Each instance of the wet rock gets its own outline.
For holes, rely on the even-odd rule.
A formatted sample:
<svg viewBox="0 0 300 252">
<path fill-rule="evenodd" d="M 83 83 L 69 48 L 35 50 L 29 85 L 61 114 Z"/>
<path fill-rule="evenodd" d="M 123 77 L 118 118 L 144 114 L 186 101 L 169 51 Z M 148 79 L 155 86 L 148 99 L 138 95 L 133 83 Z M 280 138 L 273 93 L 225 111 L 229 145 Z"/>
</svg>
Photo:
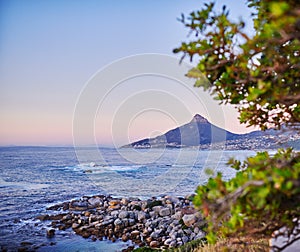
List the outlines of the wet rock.
<svg viewBox="0 0 300 252">
<path fill-rule="evenodd" d="M 72 225 L 72 229 L 76 229 L 80 227 L 80 224 L 76 223 L 73 223 Z"/>
<path fill-rule="evenodd" d="M 69 208 L 71 210 L 79 211 L 83 211 L 87 210 L 88 206 L 88 202 L 82 201 L 72 201 L 71 203 L 70 201 Z"/>
<path fill-rule="evenodd" d="M 40 215 L 35 218 L 36 219 L 41 220 L 39 221 L 43 221 L 50 220 L 50 216 L 47 214 L 45 215 Z"/>
<path fill-rule="evenodd" d="M 55 233 L 55 229 L 48 229 L 46 232 L 47 237 L 50 238 L 54 237 Z"/>
<path fill-rule="evenodd" d="M 88 200 L 88 204 L 89 204 L 94 207 L 97 207 L 102 205 L 102 201 L 101 198 L 97 197 L 93 197 Z"/>
<path fill-rule="evenodd" d="M 29 246 L 33 245 L 33 243 L 25 241 L 24 241 L 20 243 L 22 247 L 23 246 Z"/>
</svg>

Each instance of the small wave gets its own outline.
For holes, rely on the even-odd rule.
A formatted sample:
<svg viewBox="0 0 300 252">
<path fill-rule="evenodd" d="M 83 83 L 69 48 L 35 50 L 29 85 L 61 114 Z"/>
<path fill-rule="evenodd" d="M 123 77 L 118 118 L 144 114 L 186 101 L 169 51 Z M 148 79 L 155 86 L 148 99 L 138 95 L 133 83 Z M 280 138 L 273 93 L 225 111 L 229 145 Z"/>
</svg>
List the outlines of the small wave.
<svg viewBox="0 0 300 252">
<path fill-rule="evenodd" d="M 145 166 L 137 165 L 96 165 L 98 164 L 91 162 L 93 163 L 87 163 L 76 165 L 77 166 L 66 167 L 66 169 L 73 169 L 74 171 L 88 173 L 98 173 L 115 172 L 119 172 L 136 171 L 144 167 Z"/>
</svg>

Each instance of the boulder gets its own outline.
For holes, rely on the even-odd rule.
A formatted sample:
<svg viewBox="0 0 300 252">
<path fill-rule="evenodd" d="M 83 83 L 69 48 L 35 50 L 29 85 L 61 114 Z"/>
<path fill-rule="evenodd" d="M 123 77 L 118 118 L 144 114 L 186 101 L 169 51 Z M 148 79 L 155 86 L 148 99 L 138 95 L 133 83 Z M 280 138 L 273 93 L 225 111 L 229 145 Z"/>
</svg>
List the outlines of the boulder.
<svg viewBox="0 0 300 252">
<path fill-rule="evenodd" d="M 117 226 L 121 226 L 123 224 L 122 221 L 123 220 L 117 219 L 114 221 L 114 225 Z"/>
<path fill-rule="evenodd" d="M 80 227 L 80 224 L 76 223 L 73 223 L 72 225 L 72 229 L 76 229 Z"/>
<path fill-rule="evenodd" d="M 168 208 L 161 208 L 159 212 L 159 215 L 163 217 L 165 216 L 169 216 L 171 214 L 171 210 Z"/>
<path fill-rule="evenodd" d="M 191 227 L 193 224 L 197 222 L 197 217 L 193 214 L 185 214 L 182 218 L 182 219 L 184 223 L 187 227 Z"/>
<path fill-rule="evenodd" d="M 109 201 L 109 205 L 111 206 L 115 206 L 120 204 L 121 202 L 122 201 L 115 199 L 113 199 Z"/>
<path fill-rule="evenodd" d="M 88 200 L 88 204 L 89 204 L 94 207 L 97 207 L 102 205 L 102 200 L 98 197 L 93 197 Z"/>
<path fill-rule="evenodd" d="M 175 220 L 180 220 L 181 219 L 183 215 L 181 211 L 177 211 L 173 216 L 172 214 L 172 218 L 177 219 Z"/>
<path fill-rule="evenodd" d="M 128 211 L 125 211 L 123 210 L 119 212 L 118 217 L 121 219 L 127 218 L 128 216 Z"/>
<path fill-rule="evenodd" d="M 88 202 L 84 201 L 72 201 L 71 203 L 70 201 L 69 208 L 71 210 L 79 211 L 83 211 L 87 210 L 88 206 Z"/>
<path fill-rule="evenodd" d="M 141 222 L 145 220 L 146 219 L 146 215 L 143 211 L 139 211 L 137 217 L 138 221 Z"/>
<path fill-rule="evenodd" d="M 48 229 L 46 232 L 48 238 L 50 238 L 54 237 L 55 233 L 55 230 L 53 229 Z"/>
<path fill-rule="evenodd" d="M 159 214 L 160 210 L 164 207 L 160 206 L 155 206 L 151 209 L 156 213 Z"/>
<path fill-rule="evenodd" d="M 159 246 L 159 242 L 157 241 L 151 241 L 150 244 L 149 244 L 151 248 L 157 248 Z"/>
</svg>

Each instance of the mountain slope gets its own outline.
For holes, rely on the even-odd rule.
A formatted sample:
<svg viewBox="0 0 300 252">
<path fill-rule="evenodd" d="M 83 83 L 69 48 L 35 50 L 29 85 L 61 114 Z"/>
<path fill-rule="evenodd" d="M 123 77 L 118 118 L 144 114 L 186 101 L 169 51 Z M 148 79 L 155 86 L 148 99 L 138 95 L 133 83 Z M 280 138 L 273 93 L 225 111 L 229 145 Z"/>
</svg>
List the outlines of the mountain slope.
<svg viewBox="0 0 300 252">
<path fill-rule="evenodd" d="M 258 149 L 276 149 L 282 147 L 286 147 L 290 146 L 299 149 L 300 133 L 299 129 L 282 127 L 282 130 L 277 130 L 271 129 L 264 131 L 255 131 L 244 134 L 235 134 L 212 124 L 205 118 L 198 114 L 196 114 L 190 122 L 184 125 L 171 130 L 160 136 L 153 138 L 146 138 L 121 147 L 126 148 L 136 148 L 140 149 L 149 148 L 172 148 L 195 147 L 202 149 L 223 149 L 234 150 L 247 149 L 251 150 Z"/>
<path fill-rule="evenodd" d="M 145 148 L 149 148 L 172 147 L 176 148 L 183 147 L 189 147 L 200 146 L 207 147 L 208 145 L 243 139 L 247 138 L 246 134 L 235 134 L 231 132 L 225 130 L 212 124 L 205 118 L 198 114 L 196 114 L 190 122 L 184 125 L 171 130 L 160 136 L 150 139 L 148 138 L 137 141 L 122 147 Z M 260 135 L 259 131 L 255 132 L 252 132 L 252 135 Z"/>
</svg>

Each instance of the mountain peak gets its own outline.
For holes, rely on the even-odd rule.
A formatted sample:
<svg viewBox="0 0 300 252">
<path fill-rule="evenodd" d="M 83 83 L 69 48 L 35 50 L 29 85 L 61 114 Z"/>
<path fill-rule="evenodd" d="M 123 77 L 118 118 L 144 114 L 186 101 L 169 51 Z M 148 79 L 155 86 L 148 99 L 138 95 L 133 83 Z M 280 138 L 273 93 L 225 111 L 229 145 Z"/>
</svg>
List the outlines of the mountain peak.
<svg viewBox="0 0 300 252">
<path fill-rule="evenodd" d="M 202 116 L 198 114 L 197 114 L 193 117 L 192 122 L 201 123 L 209 123 L 207 119 Z"/>
</svg>

